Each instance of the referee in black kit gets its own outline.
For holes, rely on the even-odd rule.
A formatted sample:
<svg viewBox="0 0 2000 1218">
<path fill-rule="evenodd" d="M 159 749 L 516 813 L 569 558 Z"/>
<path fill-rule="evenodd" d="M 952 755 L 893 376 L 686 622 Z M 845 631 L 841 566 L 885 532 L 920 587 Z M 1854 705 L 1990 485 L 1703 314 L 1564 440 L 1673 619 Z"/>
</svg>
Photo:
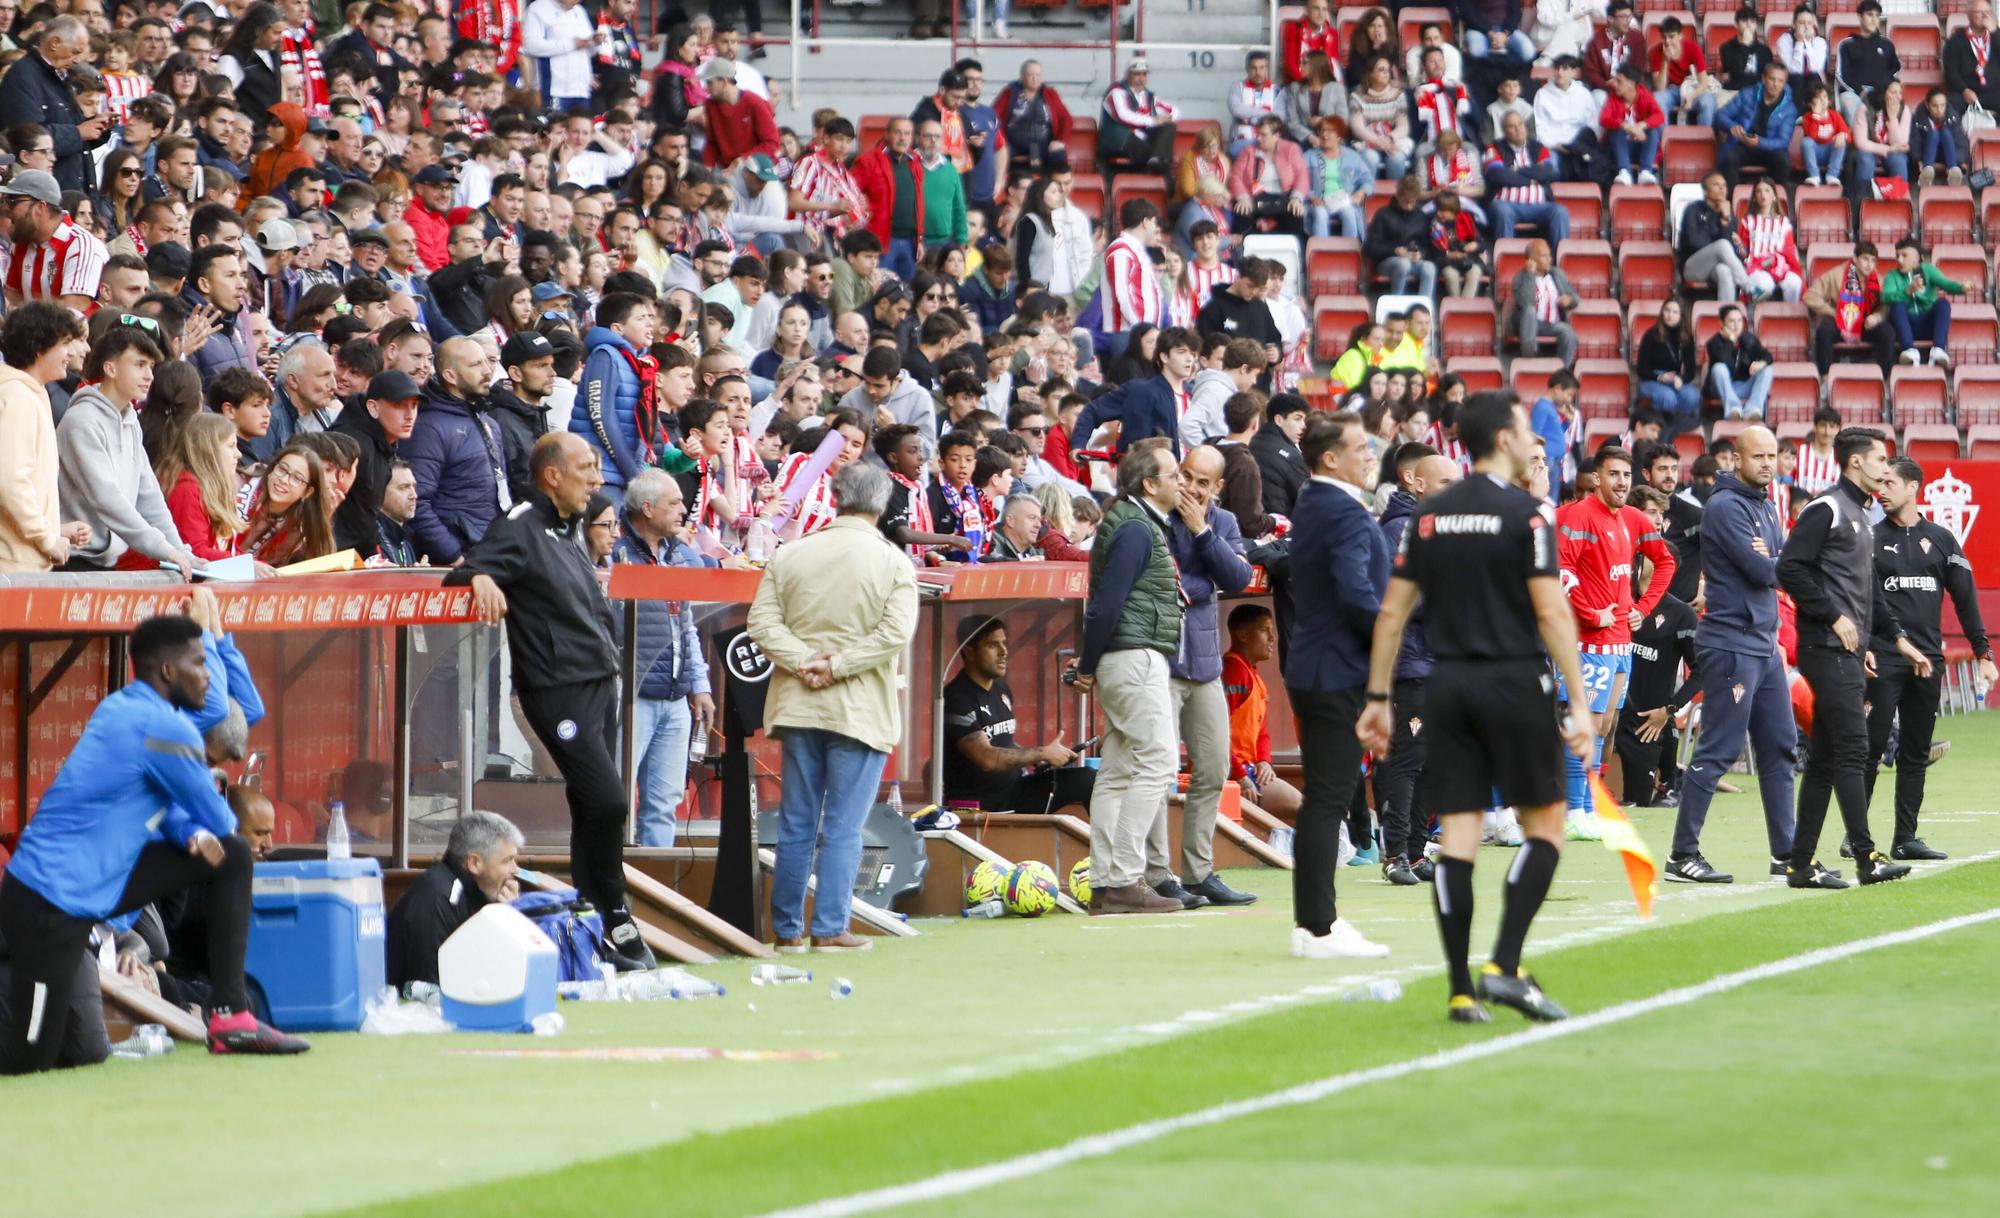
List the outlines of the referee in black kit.
<svg viewBox="0 0 2000 1218">
<path fill-rule="evenodd" d="M 652 969 L 656 963 L 634 925 L 627 901 L 622 850 L 630 805 L 612 750 L 618 735 L 618 638 L 611 610 L 581 543 L 578 531 L 591 495 L 598 458 L 580 436 L 562 431 L 543 436 L 533 447 L 528 467 L 533 491 L 491 527 L 444 583 L 471 585 L 478 617 L 492 625 L 511 615 L 507 634 L 516 688 L 524 713 L 564 777 L 572 822 L 571 869 L 575 887 L 602 915 L 607 933 L 602 956 L 620 971 Z"/>
<path fill-rule="evenodd" d="M 1935 726 L 1941 698 L 1944 663 L 1941 611 L 1944 594 L 1952 596 L 1962 631 L 1977 659 L 1981 681 L 1990 688 L 1997 673 L 1980 611 L 1972 567 L 1952 531 L 1920 515 L 1917 500 L 1925 477 L 1922 467 L 1910 458 L 1892 460 L 1878 497 L 1887 514 L 1874 528 L 1874 571 L 1886 601 L 1911 644 L 1929 663 L 1923 671 L 1895 646 L 1895 641 L 1878 622 L 1870 642 L 1876 670 L 1867 682 L 1869 759 L 1865 767 L 1867 797 L 1871 800 L 1892 724 L 1899 725 L 1891 858 L 1903 861 L 1942 860 L 1949 856 L 1916 836 Z"/>
<path fill-rule="evenodd" d="M 1587 758 L 1595 728 L 1589 709 L 1573 704 L 1569 719 L 1559 724 L 1548 660 L 1553 656 L 1567 689 L 1583 689 L 1572 612 L 1559 582 L 1556 538 L 1536 499 L 1514 483 L 1541 444 L 1514 392 L 1476 393 L 1458 409 L 1458 437 L 1474 461 L 1472 475 L 1423 503 L 1402 541 L 1373 638 L 1367 704 L 1356 729 L 1367 749 L 1384 757 L 1392 737 L 1391 680 L 1404 629 L 1421 594 L 1434 665 L 1425 700 L 1426 766 L 1419 779 L 1427 805 L 1439 814 L 1443 832 L 1433 891 L 1451 982 L 1450 1018 L 1457 1023 L 1490 1022 L 1480 997 L 1512 1007 L 1532 1019 L 1551 1022 L 1568 1016 L 1519 965 L 1530 924 L 1551 886 L 1564 834 L 1566 799 L 1563 748 Z M 1502 923 L 1494 951 L 1474 985 L 1468 959 L 1473 910 L 1472 868 L 1481 842 L 1482 813 L 1496 798 L 1518 809 L 1525 842 L 1506 880 Z"/>
<path fill-rule="evenodd" d="M 1873 766 L 1864 709 L 1866 680 L 1878 666 L 1869 641 L 1878 634 L 1922 676 L 1931 673 L 1930 663 L 1905 635 L 1875 578 L 1873 533 L 1866 519 L 1866 504 L 1881 488 L 1888 473 L 1888 459 L 1881 431 L 1848 427 L 1833 440 L 1840 480 L 1804 507 L 1775 564 L 1779 583 L 1797 606 L 1798 668 L 1814 694 L 1813 729 L 1807 763 L 1799 785 L 1793 848 L 1785 877 L 1790 888 L 1845 889 L 1848 883 L 1813 858 L 1831 798 L 1837 798 L 1862 885 L 1902 878 L 1912 869 L 1875 850 L 1868 828 L 1867 770 Z"/>
</svg>

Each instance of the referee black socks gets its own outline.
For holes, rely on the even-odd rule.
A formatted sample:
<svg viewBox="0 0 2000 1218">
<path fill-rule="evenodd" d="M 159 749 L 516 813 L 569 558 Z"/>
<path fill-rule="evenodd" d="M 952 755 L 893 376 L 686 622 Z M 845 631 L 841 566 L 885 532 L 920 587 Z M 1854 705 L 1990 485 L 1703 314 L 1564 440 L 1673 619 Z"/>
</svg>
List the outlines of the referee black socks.
<svg viewBox="0 0 2000 1218">
<path fill-rule="evenodd" d="M 1474 992 L 1469 963 L 1469 947 L 1473 908 L 1473 862 L 1441 856 L 1436 860 L 1433 893 L 1443 946 L 1449 968 L 1452 994 L 1470 996 Z"/>
<path fill-rule="evenodd" d="M 1544 901 L 1550 888 L 1560 853 L 1553 842 L 1528 837 L 1520 850 L 1506 880 L 1501 928 L 1491 961 L 1510 976 L 1517 973 L 1524 942 L 1533 919 Z"/>
</svg>

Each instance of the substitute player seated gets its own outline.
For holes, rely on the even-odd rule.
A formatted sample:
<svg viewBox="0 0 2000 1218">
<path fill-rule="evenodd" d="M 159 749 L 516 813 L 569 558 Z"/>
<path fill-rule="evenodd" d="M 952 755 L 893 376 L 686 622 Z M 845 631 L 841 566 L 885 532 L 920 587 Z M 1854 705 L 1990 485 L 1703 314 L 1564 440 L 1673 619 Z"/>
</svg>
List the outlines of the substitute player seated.
<svg viewBox="0 0 2000 1218">
<path fill-rule="evenodd" d="M 963 669 L 944 689 L 945 743 L 944 793 L 948 803 L 978 806 L 981 810 L 1044 813 L 1075 806 L 1088 806 L 1097 771 L 1077 765 L 1077 754 L 1063 744 L 1060 735 L 1051 743 L 1035 748 L 1017 746 L 1013 694 L 1006 680 L 1009 650 L 1006 626 L 996 617 L 969 617 L 958 625 Z"/>
<path fill-rule="evenodd" d="M 177 613 L 142 621 L 129 640 L 135 679 L 99 704 L 67 761 L 30 819 L 0 886 L 0 931 L 12 952 L 8 1022 L 0 1032 L 0 1074 L 45 1071 L 56 1064 L 65 1042 L 73 983 L 94 923 L 124 916 L 184 888 L 197 888 L 209 930 L 209 968 L 213 984 L 206 1039 L 211 1053 L 293 1054 L 309 1046 L 260 1022 L 249 1012 L 243 969 L 249 928 L 252 851 L 210 775 L 192 714 L 203 709 L 210 681 L 201 624 Z"/>
</svg>

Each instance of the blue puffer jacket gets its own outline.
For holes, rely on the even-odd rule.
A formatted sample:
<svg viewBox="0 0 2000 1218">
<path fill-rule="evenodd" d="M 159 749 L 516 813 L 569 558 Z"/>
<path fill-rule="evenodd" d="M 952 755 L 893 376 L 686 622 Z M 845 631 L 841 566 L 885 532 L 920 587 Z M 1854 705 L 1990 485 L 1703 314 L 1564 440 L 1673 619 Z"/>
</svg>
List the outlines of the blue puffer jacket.
<svg viewBox="0 0 2000 1218">
<path fill-rule="evenodd" d="M 1171 676 L 1202 684 L 1221 679 L 1224 642 L 1219 610 L 1219 596 L 1243 591 L 1255 573 L 1242 554 L 1244 546 L 1236 517 L 1228 510 L 1211 504 L 1208 516 L 1210 528 L 1197 539 L 1177 513 L 1169 514 L 1168 546 L 1179 568 L 1180 583 L 1187 600 L 1178 652 L 1170 661 Z"/>
<path fill-rule="evenodd" d="M 621 336 L 605 327 L 592 327 L 585 342 L 588 351 L 568 430 L 585 438 L 599 453 L 603 477 L 608 487 L 622 487 L 645 466 L 637 416 L 642 383 L 630 360 L 635 348 Z"/>
<path fill-rule="evenodd" d="M 1769 657 L 1778 647 L 1777 562 L 1784 540 L 1776 507 L 1765 490 L 1754 490 L 1733 475 L 1721 474 L 1705 506 L 1702 525 L 1701 565 L 1706 581 L 1706 608 L 1697 630 L 1696 643 L 1700 649 L 1718 649 L 1751 656 Z M 1761 537 L 1766 551 L 1759 555 L 1751 544 Z"/>
<path fill-rule="evenodd" d="M 656 700 L 678 700 L 692 693 L 711 693 L 710 679 L 699 629 L 687 604 L 655 600 L 638 601 L 636 654 L 643 669 L 637 692 L 639 697 Z M 669 539 L 661 552 L 655 552 L 621 514 L 620 535 L 612 552 L 612 562 L 701 568 L 718 566 L 678 540 Z"/>
<path fill-rule="evenodd" d="M 1748 134 L 1758 136 L 1761 147 L 1783 149 L 1788 146 L 1799 115 L 1788 87 L 1769 114 L 1763 129 L 1757 130 L 1755 121 L 1763 89 L 1759 87 L 1742 90 L 1716 114 L 1713 124 L 1714 131 L 1723 138 L 1721 149 L 1726 149 L 1737 141 L 1730 131 L 1740 125 Z"/>
<path fill-rule="evenodd" d="M 187 357 L 199 373 L 204 386 L 210 384 L 218 374 L 230 367 L 240 367 L 256 371 L 256 365 L 243 331 L 243 312 L 239 309 L 238 313 L 224 317 L 218 330 L 197 350 Z M 211 302 L 192 286 L 183 289 L 182 300 L 190 310 L 212 306 Z"/>
<path fill-rule="evenodd" d="M 1398 681 L 1427 679 L 1435 659 L 1428 647 L 1424 626 L 1424 608 L 1421 599 L 1409 617 L 1394 672 L 1394 679 Z M 1393 556 L 1400 548 L 1402 539 L 1417 511 L 1418 501 L 1407 491 L 1398 488 L 1391 496 L 1379 522 L 1389 551 Z"/>
<path fill-rule="evenodd" d="M 466 548 L 481 539 L 500 512 L 498 493 L 503 464 L 497 426 L 463 400 L 450 395 L 438 380 L 426 382 L 413 434 L 398 445 L 398 455 L 411 466 L 420 496 L 411 527 L 419 552 L 439 567 L 452 564 Z"/>
</svg>

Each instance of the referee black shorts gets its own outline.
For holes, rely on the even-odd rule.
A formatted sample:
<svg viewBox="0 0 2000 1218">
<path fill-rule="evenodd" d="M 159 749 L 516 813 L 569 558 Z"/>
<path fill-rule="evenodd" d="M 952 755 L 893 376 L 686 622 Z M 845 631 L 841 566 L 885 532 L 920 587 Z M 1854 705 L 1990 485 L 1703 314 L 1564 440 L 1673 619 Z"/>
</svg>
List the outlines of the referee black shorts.
<svg viewBox="0 0 2000 1218">
<path fill-rule="evenodd" d="M 1552 677 L 1544 659 L 1437 662 L 1426 687 L 1422 734 L 1427 752 L 1420 785 L 1423 805 L 1439 815 L 1483 811 L 1493 806 L 1540 807 L 1565 799 L 1565 774 Z"/>
</svg>

